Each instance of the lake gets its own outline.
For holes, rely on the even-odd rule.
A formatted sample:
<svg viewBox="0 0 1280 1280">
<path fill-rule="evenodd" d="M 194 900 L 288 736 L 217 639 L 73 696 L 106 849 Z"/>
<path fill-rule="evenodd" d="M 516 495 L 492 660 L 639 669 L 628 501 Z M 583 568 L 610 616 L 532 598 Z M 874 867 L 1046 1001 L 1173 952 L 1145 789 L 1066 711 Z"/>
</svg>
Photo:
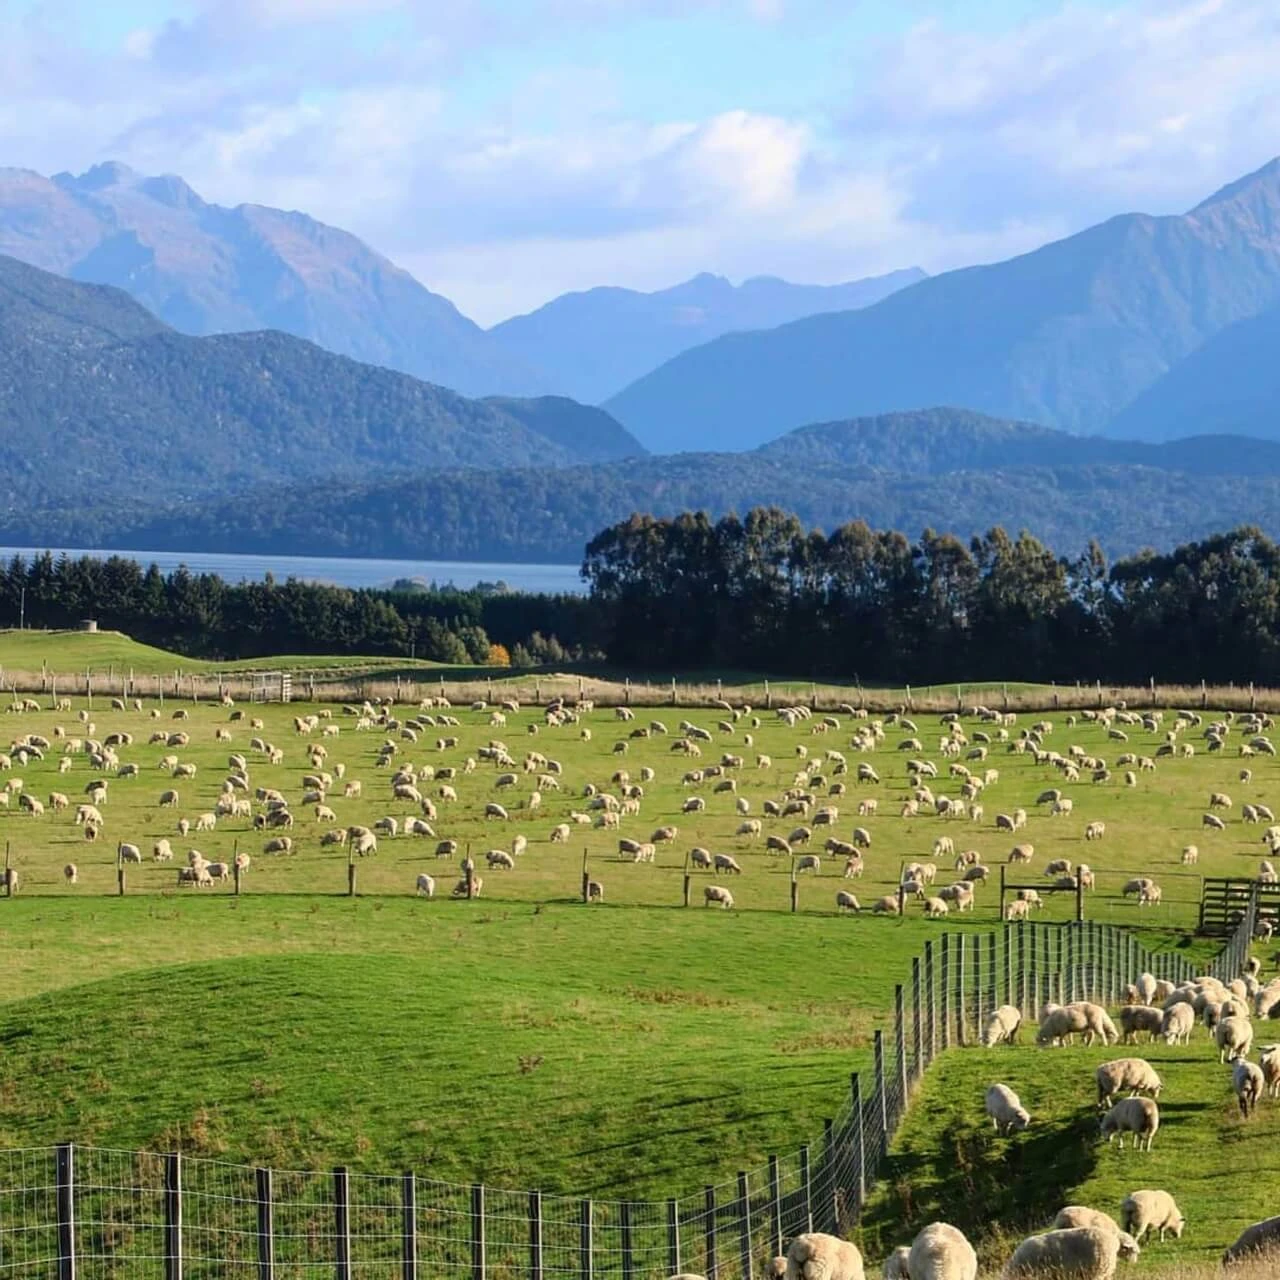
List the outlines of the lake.
<svg viewBox="0 0 1280 1280">
<path fill-rule="evenodd" d="M 184 564 L 192 573 L 212 573 L 229 582 L 263 580 L 269 572 L 280 582 L 290 577 L 351 587 L 386 587 L 399 578 L 416 579 L 466 588 L 481 582 L 502 581 L 515 590 L 540 593 L 584 593 L 578 565 L 416 561 L 412 560 L 252 555 L 226 553 L 130 551 L 48 548 L 55 558 L 59 556 L 105 558 L 116 555 L 137 561 L 145 567 L 153 563 L 166 574 Z M 7 560 L 18 554 L 28 560 L 43 553 L 43 548 L 0 547 L 0 555 Z"/>
</svg>

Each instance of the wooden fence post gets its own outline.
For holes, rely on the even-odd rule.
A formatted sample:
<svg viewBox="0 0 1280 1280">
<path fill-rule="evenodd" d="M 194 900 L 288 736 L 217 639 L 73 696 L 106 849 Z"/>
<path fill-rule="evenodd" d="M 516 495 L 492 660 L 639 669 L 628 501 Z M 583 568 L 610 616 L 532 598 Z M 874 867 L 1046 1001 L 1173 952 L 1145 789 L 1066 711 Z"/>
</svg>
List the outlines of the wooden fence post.
<svg viewBox="0 0 1280 1280">
<path fill-rule="evenodd" d="M 749 1189 L 748 1174 L 741 1170 L 737 1176 L 740 1259 L 741 1280 L 753 1280 Z"/>
<path fill-rule="evenodd" d="M 542 1195 L 540 1191 L 534 1190 L 529 1193 L 530 1264 L 530 1280 L 543 1280 L 543 1216 Z"/>
<path fill-rule="evenodd" d="M 581 1280 L 593 1280 L 594 1274 L 593 1227 L 593 1205 L 591 1199 L 582 1199 L 580 1209 L 580 1272 Z"/>
<path fill-rule="evenodd" d="M 56 1146 L 55 1161 L 56 1210 L 58 1233 L 58 1280 L 76 1280 L 76 1266 L 75 1194 L 74 1190 L 75 1172 L 74 1144 L 63 1143 Z"/>
<path fill-rule="evenodd" d="M 181 1167 L 181 1157 L 177 1152 L 164 1154 L 164 1212 L 165 1216 L 164 1251 L 165 1280 L 182 1280 L 183 1266 Z"/>
<path fill-rule="evenodd" d="M 256 1177 L 258 1231 L 258 1270 L 259 1280 L 275 1280 L 273 1174 L 269 1168 L 256 1168 Z"/>
<path fill-rule="evenodd" d="M 417 1241 L 417 1214 L 416 1179 L 413 1172 L 405 1172 L 402 1176 L 402 1280 L 417 1280 L 418 1274 Z"/>
<path fill-rule="evenodd" d="M 583 853 L 581 880 L 581 893 L 584 904 L 589 903 L 590 887 L 590 879 L 588 867 L 588 850 L 584 846 Z"/>
<path fill-rule="evenodd" d="M 798 910 L 799 893 L 798 882 L 795 866 L 795 857 L 792 858 L 790 885 L 790 911 L 795 914 Z"/>
<path fill-rule="evenodd" d="M 670 1197 L 667 1202 L 667 1269 L 670 1276 L 682 1272 L 681 1259 L 679 1210 L 679 1200 Z"/>
<path fill-rule="evenodd" d="M 875 1030 L 874 1035 L 874 1063 L 876 1096 L 878 1103 L 881 1136 L 879 1156 L 882 1161 L 887 1159 L 889 1142 L 886 1088 L 886 1073 L 884 1055 L 883 1030 Z"/>
<path fill-rule="evenodd" d="M 854 1167 L 855 1179 L 856 1210 L 859 1217 L 866 1198 L 866 1167 L 864 1137 L 864 1122 L 860 1080 L 859 1074 L 855 1071 L 851 1076 L 851 1118 L 853 1138 L 855 1145 Z"/>
<path fill-rule="evenodd" d="M 780 1170 L 777 1154 L 771 1154 L 768 1159 L 770 1229 L 770 1248 L 772 1256 L 779 1256 L 782 1252 L 782 1219 L 781 1214 L 782 1204 Z"/>
<path fill-rule="evenodd" d="M 351 1280 L 350 1192 L 348 1170 L 340 1166 L 333 1171 L 334 1201 L 335 1256 L 337 1280 Z"/>
<path fill-rule="evenodd" d="M 620 1205 L 621 1259 L 623 1280 L 634 1280 L 635 1273 L 633 1251 L 631 1212 L 631 1205 L 629 1201 L 623 1201 Z"/>
<path fill-rule="evenodd" d="M 715 1186 L 707 1185 L 705 1189 L 705 1209 L 704 1222 L 706 1265 L 706 1274 L 709 1279 L 716 1276 L 718 1268 L 717 1253 L 717 1212 Z"/>
<path fill-rule="evenodd" d="M 485 1280 L 487 1270 L 485 1208 L 485 1189 L 483 1184 L 474 1184 L 471 1189 L 471 1243 L 473 1280 Z"/>
<path fill-rule="evenodd" d="M 809 1144 L 803 1144 L 799 1151 L 799 1173 L 802 1202 L 803 1232 L 812 1232 L 814 1225 L 812 1206 L 812 1183 Z"/>
</svg>

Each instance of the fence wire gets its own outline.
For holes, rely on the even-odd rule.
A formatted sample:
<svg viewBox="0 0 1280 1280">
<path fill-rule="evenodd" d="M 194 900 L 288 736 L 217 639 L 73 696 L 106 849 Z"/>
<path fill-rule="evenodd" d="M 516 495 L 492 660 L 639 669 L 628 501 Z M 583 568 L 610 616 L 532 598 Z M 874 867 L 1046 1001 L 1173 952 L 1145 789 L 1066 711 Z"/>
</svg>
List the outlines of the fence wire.
<svg viewBox="0 0 1280 1280">
<path fill-rule="evenodd" d="M 940 1052 L 979 1042 L 987 1019 L 1000 1005 L 1014 1005 L 1033 1023 L 1047 1003 L 1086 999 L 1113 1006 L 1142 972 L 1177 984 L 1197 976 L 1185 956 L 1147 951 L 1129 932 L 1096 922 L 1053 924 L 1017 922 L 990 932 L 946 932 L 929 941 L 897 987 L 890 1025 L 875 1033 L 873 1067 L 851 1076 L 842 1104 L 813 1142 L 691 1196 L 661 1200 L 596 1200 L 345 1171 L 281 1171 L 176 1155 L 73 1146 L 0 1151 L 0 1277 L 56 1277 L 60 1280 L 309 1280 L 320 1275 L 346 1280 L 412 1280 L 416 1277 L 469 1276 L 474 1280 L 568 1277 L 582 1280 L 654 1280 L 686 1270 L 720 1280 L 755 1280 L 792 1237 L 809 1230 L 846 1234 L 855 1227 L 917 1083 Z M 1242 972 L 1258 920 L 1257 893 L 1245 901 L 1228 943 L 1204 972 L 1225 982 Z"/>
</svg>

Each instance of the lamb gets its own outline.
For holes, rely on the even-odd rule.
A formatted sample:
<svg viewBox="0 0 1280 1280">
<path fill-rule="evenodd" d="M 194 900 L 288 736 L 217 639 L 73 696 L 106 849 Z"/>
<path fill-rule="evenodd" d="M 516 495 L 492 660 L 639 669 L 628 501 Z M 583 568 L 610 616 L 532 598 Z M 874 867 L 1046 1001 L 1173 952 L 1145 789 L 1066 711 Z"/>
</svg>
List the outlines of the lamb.
<svg viewBox="0 0 1280 1280">
<path fill-rule="evenodd" d="M 1118 1258 L 1133 1262 L 1139 1255 L 1141 1249 L 1131 1236 L 1095 1227 L 1078 1227 L 1052 1231 L 1029 1237 L 1021 1242 L 1001 1273 L 1002 1280 L 1090 1280 L 1114 1280 Z"/>
<path fill-rule="evenodd" d="M 907 1261 L 907 1274 L 910 1280 L 977 1280 L 978 1260 L 975 1250 L 961 1231 L 947 1223 L 936 1222 L 928 1225 L 917 1235 L 910 1248 Z"/>
<path fill-rule="evenodd" d="M 704 906 L 718 905 L 725 909 L 731 909 L 734 904 L 733 896 L 728 889 L 717 885 L 707 885 L 704 889 Z"/>
<path fill-rule="evenodd" d="M 787 1250 L 785 1280 L 865 1280 L 863 1261 L 859 1250 L 851 1243 L 825 1233 L 810 1232 L 794 1237 Z"/>
<path fill-rule="evenodd" d="M 1153 1100 L 1143 1097 L 1129 1097 L 1116 1102 L 1101 1122 L 1100 1131 L 1109 1143 L 1119 1134 L 1119 1148 L 1124 1149 L 1124 1133 L 1129 1132 L 1135 1134 L 1135 1148 L 1139 1150 L 1145 1149 L 1149 1152 L 1159 1127 L 1159 1112 L 1157 1104 Z"/>
<path fill-rule="evenodd" d="M 1236 1015 L 1221 1018 L 1214 1031 L 1215 1044 L 1220 1050 L 1220 1063 L 1247 1058 L 1252 1044 L 1253 1028 L 1248 1018 Z"/>
<path fill-rule="evenodd" d="M 1180 1239 L 1185 1225 L 1184 1217 L 1170 1194 L 1162 1190 L 1145 1189 L 1133 1192 L 1124 1199 L 1121 1206 L 1123 1230 L 1140 1242 L 1150 1231 L 1157 1231 L 1162 1243 L 1167 1232 Z"/>
<path fill-rule="evenodd" d="M 1235 1263 L 1261 1260 L 1264 1256 L 1273 1257 L 1280 1248 L 1280 1215 L 1254 1223 L 1246 1228 L 1224 1252 L 1222 1260 L 1224 1267 Z"/>
<path fill-rule="evenodd" d="M 1025 1129 L 1030 1122 L 1030 1116 L 1021 1103 L 1016 1093 L 1006 1085 L 997 1083 L 987 1088 L 985 1095 L 985 1112 L 992 1120 L 997 1133 L 1003 1136 Z"/>
<path fill-rule="evenodd" d="M 1127 1090 L 1130 1094 L 1147 1093 L 1157 1099 L 1163 1086 L 1158 1074 L 1144 1059 L 1131 1057 L 1113 1060 L 1102 1064 L 1095 1070 L 1099 1108 L 1110 1104 L 1118 1094 Z"/>
<path fill-rule="evenodd" d="M 1002 1043 L 1016 1044 L 1022 1021 L 1021 1011 L 1013 1005 L 1003 1005 L 996 1009 L 989 1017 L 982 1033 L 981 1041 L 984 1047 L 993 1047 Z"/>
<path fill-rule="evenodd" d="M 1266 1086 L 1262 1070 L 1258 1065 L 1241 1058 L 1235 1062 L 1232 1077 L 1233 1087 L 1237 1097 L 1242 1116 L 1247 1119 L 1256 1109 L 1265 1091 Z"/>
</svg>

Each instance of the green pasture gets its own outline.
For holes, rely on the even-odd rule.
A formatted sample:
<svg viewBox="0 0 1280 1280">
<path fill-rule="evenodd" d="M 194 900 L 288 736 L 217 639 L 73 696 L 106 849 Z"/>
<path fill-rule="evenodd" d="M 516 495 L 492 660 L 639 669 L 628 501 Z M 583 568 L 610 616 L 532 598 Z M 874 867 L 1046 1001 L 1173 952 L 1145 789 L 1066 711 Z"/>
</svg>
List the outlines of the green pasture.
<svg viewBox="0 0 1280 1280">
<path fill-rule="evenodd" d="M 903 862 L 931 860 L 938 836 L 979 852 L 995 880 L 1014 840 L 1035 844 L 1035 862 L 1019 878 L 1043 884 L 1048 859 L 1088 860 L 1099 877 L 1086 914 L 1140 929 L 1147 945 L 1174 946 L 1195 918 L 1201 874 L 1253 874 L 1262 851 L 1260 828 L 1240 822 L 1243 802 L 1280 800 L 1280 761 L 1253 757 L 1253 783 L 1239 784 L 1238 733 L 1225 753 L 1198 751 L 1137 778 L 1066 786 L 1076 812 L 1055 819 L 1033 803 L 1055 772 L 996 743 L 974 769 L 997 768 L 981 821 L 899 816 L 911 756 L 936 762 L 935 793 L 959 794 L 939 749 L 940 720 L 916 716 L 920 752 L 898 750 L 907 733 L 892 724 L 873 753 L 853 750 L 851 718 L 820 734 L 821 716 L 787 727 L 773 714 L 661 709 L 624 724 L 604 707 L 557 728 L 531 707 L 493 724 L 493 709 L 395 707 L 395 715 L 455 716 L 409 740 L 399 730 L 363 729 L 340 707 L 239 707 L 166 703 L 114 711 L 101 695 L 54 714 L 45 695 L 39 711 L 8 715 L 8 740 L 33 732 L 51 740 L 44 758 L 0 773 L 43 801 L 64 792 L 72 808 L 35 817 L 0 807 L 0 830 L 20 891 L 0 904 L 0 955 L 6 980 L 0 1011 L 0 1145 L 40 1144 L 66 1137 L 115 1146 L 170 1146 L 262 1163 L 419 1169 L 426 1176 L 607 1195 L 685 1194 L 811 1139 L 840 1107 L 914 955 L 938 927 L 992 927 L 998 912 L 995 885 L 980 886 L 976 911 L 937 926 L 912 902 L 905 920 L 835 912 L 835 893 L 851 889 L 865 905 L 894 888 Z M 840 810 L 833 835 L 871 832 L 864 877 L 845 881 L 842 858 L 821 854 L 826 829 L 813 828 L 822 870 L 799 875 L 798 914 L 790 914 L 791 862 L 738 835 L 740 797 L 755 818 L 829 750 L 845 754 L 848 775 L 827 759 L 807 784 Z M 349 799 L 336 779 L 326 798 L 341 825 L 415 817 L 418 805 L 391 799 L 390 772 L 374 763 L 385 739 L 397 743 L 396 762 L 458 768 L 456 778 L 420 784 L 438 808 L 434 838 L 380 836 L 378 854 L 356 861 L 357 897 L 347 898 L 348 852 L 319 842 L 326 827 L 301 800 L 303 776 L 341 764 L 363 794 Z M 219 819 L 214 830 L 179 838 L 175 823 L 214 810 L 232 751 L 246 754 L 251 784 L 280 789 L 293 803 L 295 853 L 270 857 L 248 819 Z M 140 776 L 110 778 L 101 839 L 87 843 L 71 814 L 96 772 L 81 752 L 59 773 L 66 740 L 88 736 L 131 732 L 119 754 Z M 572 822 L 588 784 L 617 791 L 616 770 L 635 780 L 653 768 L 638 814 L 613 831 Z M 1132 728 L 1127 745 L 1058 715 L 1048 744 L 1064 752 L 1073 742 L 1112 761 L 1121 749 L 1152 755 L 1164 735 Z M 213 861 L 250 854 L 241 890 L 177 888 L 175 867 L 193 847 Z M 459 861 L 434 855 L 443 838 L 470 849 L 485 883 L 477 901 L 449 900 Z M 681 905 L 687 851 L 695 845 L 736 857 L 743 874 L 692 872 L 692 907 Z M 745 757 L 730 795 L 682 778 L 726 752 Z M 651 865 L 619 856 L 618 841 L 679 827 Z M 516 760 L 517 786 L 500 790 L 479 749 L 500 739 Z M 1163 884 L 1163 904 L 1142 910 L 1118 891 L 1138 871 Z M 530 842 L 513 871 L 488 870 L 483 856 L 520 833 Z M 521 763 L 534 750 L 561 767 L 534 811 L 535 777 Z M 1200 830 L 1210 791 L 1233 795 L 1225 833 Z M 694 760 L 671 751 L 684 718 L 712 733 Z M 117 896 L 117 842 L 141 845 L 144 865 L 126 867 L 126 896 Z M 994 830 L 995 814 L 1023 806 L 1031 817 L 1016 838 Z M 701 890 L 712 881 L 732 889 L 735 910 L 704 909 Z M 328 710 L 330 735 L 295 733 L 294 716 Z M 606 901 L 588 908 L 579 899 L 584 858 Z M 1047 897 L 1039 918 L 1069 919 L 1075 896 Z M 197 767 L 195 779 L 173 779 L 159 764 L 170 753 Z M 279 766 L 248 746 L 256 735 L 285 751 Z M 189 745 L 148 744 L 152 732 L 189 732 Z M 177 862 L 153 864 L 151 846 L 169 838 Z M 763 819 L 764 833 L 787 835 L 800 819 Z M 418 874 L 435 876 L 435 898 L 415 896 Z M 1084 825 L 1104 819 L 1106 838 L 1086 845 Z M 866 760 L 881 782 L 859 787 L 853 775 Z M 1198 844 L 1199 866 L 1183 869 L 1180 850 Z M 485 819 L 486 802 L 505 805 L 509 819 Z M 549 839 L 560 822 L 573 823 L 568 844 Z M 160 792 L 173 786 L 181 803 L 161 809 Z M 877 800 L 875 816 L 857 816 L 859 799 Z M 692 795 L 705 798 L 705 812 L 682 812 Z M 669 732 L 629 736 L 659 719 Z M 307 760 L 312 744 L 328 751 L 320 767 Z M 939 858 L 939 886 L 954 875 Z"/>
</svg>

